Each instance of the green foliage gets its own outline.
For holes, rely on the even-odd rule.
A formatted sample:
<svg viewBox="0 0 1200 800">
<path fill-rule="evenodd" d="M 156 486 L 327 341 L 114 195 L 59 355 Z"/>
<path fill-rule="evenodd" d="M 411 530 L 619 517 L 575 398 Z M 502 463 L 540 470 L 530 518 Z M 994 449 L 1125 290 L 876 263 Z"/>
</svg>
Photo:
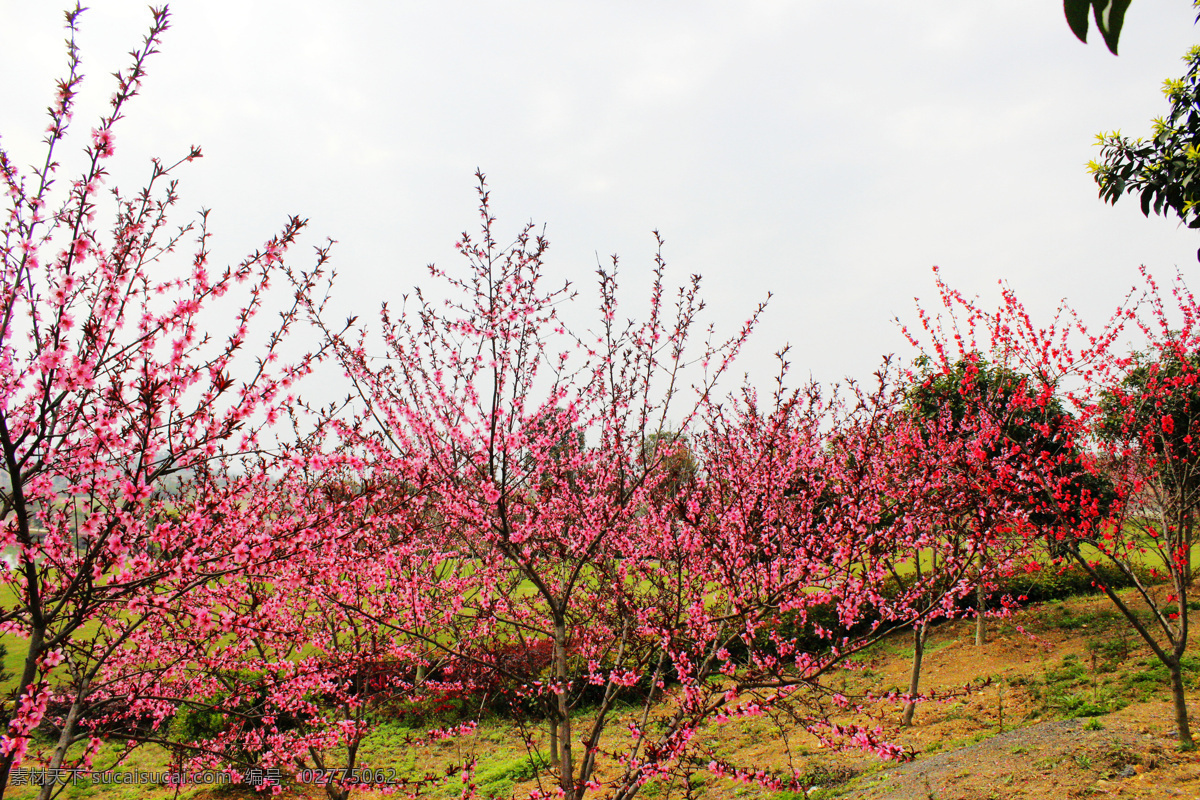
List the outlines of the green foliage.
<svg viewBox="0 0 1200 800">
<path fill-rule="evenodd" d="M 1015 603 L 1021 605 L 1061 600 L 1073 597 L 1095 595 L 1101 592 L 1089 574 L 1077 565 L 1068 563 L 1060 566 L 1048 566 L 1034 573 L 1022 572 L 1000 579 L 994 588 L 985 593 L 985 603 L 988 608 Z M 756 647 L 767 648 L 771 632 L 781 639 L 794 642 L 799 651 L 819 652 L 829 647 L 832 640 L 864 633 L 883 620 L 873 613 L 864 613 L 851 629 L 846 629 L 839 618 L 836 600 L 808 607 L 803 616 L 798 611 L 790 611 L 780 615 L 773 629 L 760 629 L 757 633 Z M 1075 614 L 1068 612 L 1066 606 L 1059 605 L 1048 623 L 1063 628 L 1073 629 L 1092 624 L 1105 625 L 1118 619 L 1118 612 L 1107 607 L 1100 611 Z M 1112 565 L 1100 564 L 1096 568 L 1104 584 L 1117 590 L 1132 587 L 1133 582 L 1126 573 Z M 1147 568 L 1134 566 L 1132 570 L 1144 586 L 1158 583 Z M 959 598 L 956 605 L 960 610 L 973 609 L 978 598 L 973 592 Z M 743 656 L 747 650 L 745 644 L 737 640 L 727 648 L 735 660 Z M 889 583 L 880 593 L 887 598 L 900 589 L 895 583 Z M 832 636 L 817 633 L 818 629 L 834 632 Z"/>
<path fill-rule="evenodd" d="M 659 494 L 665 497 L 672 497 L 699 474 L 699 465 L 685 433 L 668 430 L 664 430 L 648 435 L 642 443 L 641 456 L 646 467 L 658 464 L 658 471 L 663 477 L 657 488 Z"/>
<path fill-rule="evenodd" d="M 1092 11 L 1097 28 L 1101 33 L 1109 50 L 1115 55 L 1117 54 L 1119 36 L 1123 25 L 1124 17 L 1131 0 L 1064 0 L 1064 11 L 1069 25 L 1077 38 L 1086 43 L 1089 29 L 1088 12 Z"/>
<path fill-rule="evenodd" d="M 1016 599 L 1025 598 L 1019 602 L 1035 603 L 1066 599 L 1070 597 L 1099 594 L 1101 590 L 1090 575 L 1081 567 L 1071 562 L 1059 567 L 1046 567 L 1034 573 L 1020 573 L 1004 578 L 988 600 L 990 604 L 1006 596 Z M 1103 583 L 1115 590 L 1133 587 L 1133 582 L 1125 572 L 1110 564 L 1102 563 L 1095 567 Z M 1136 565 L 1132 571 L 1145 586 L 1157 583 L 1147 568 Z M 970 603 L 974 598 L 967 598 Z"/>
<path fill-rule="evenodd" d="M 964 433 L 970 428 L 973 417 L 981 413 L 990 413 L 996 416 L 1007 434 L 1011 433 L 1019 441 L 1027 440 L 1031 435 L 1023 431 L 1023 420 L 1007 417 L 1016 410 L 1012 401 L 1021 396 L 1033 397 L 1028 392 L 1029 378 L 1001 365 L 991 365 L 977 353 L 961 359 L 946 371 L 937 370 L 926 356 L 919 357 L 914 364 L 920 372 L 907 393 L 907 405 L 910 410 L 925 419 L 934 419 L 948 411 L 954 431 Z M 1061 406 L 1052 400 L 1054 410 L 1061 415 Z"/>
<path fill-rule="evenodd" d="M 228 722 L 226 715 L 211 707 L 183 707 L 175 715 L 172 720 L 171 729 L 172 736 L 180 741 L 197 742 L 212 739 L 224 732 Z"/>
<path fill-rule="evenodd" d="M 771 651 L 771 638 L 791 643 L 801 652 L 818 653 L 828 650 L 845 637 L 853 637 L 866 634 L 883 621 L 874 611 L 865 611 L 849 628 L 844 624 L 838 610 L 837 599 L 808 606 L 803 612 L 796 610 L 784 612 L 777 617 L 773 626 L 761 626 L 755 633 L 755 649 Z M 725 646 L 732 659 L 738 661 L 745 659 L 749 649 L 746 643 L 738 637 Z M 894 584 L 884 588 L 883 597 L 897 590 Z"/>
<path fill-rule="evenodd" d="M 240 676 L 249 686 L 252 681 L 259 681 L 260 691 L 235 698 L 224 692 L 207 697 L 193 697 L 190 702 L 179 702 L 170 723 L 169 739 L 173 741 L 195 743 L 208 741 L 232 732 L 247 732 L 264 729 L 263 717 L 269 709 L 274 711 L 272 727 L 281 733 L 294 730 L 306 724 L 304 719 L 269 705 L 265 676 L 260 673 L 244 670 Z M 260 750 L 242 738 L 226 748 L 225 755 L 231 763 L 243 765 L 257 764 L 262 756 Z M 109 735 L 114 735 L 118 731 L 109 731 Z"/>
<path fill-rule="evenodd" d="M 961 359 L 947 370 L 935 370 L 927 358 L 918 359 L 915 365 L 921 371 L 907 393 L 907 403 L 912 412 L 929 421 L 947 415 L 954 435 L 967 437 L 987 424 L 996 425 L 999 434 L 983 448 L 989 460 L 1017 454 L 1055 466 L 1046 479 L 1020 490 L 1023 497 L 1013 498 L 1031 506 L 1030 521 L 1039 526 L 1073 529 L 1087 521 L 1106 514 L 1117 494 L 1107 478 L 1086 468 L 1072 442 L 1071 429 L 1077 422 L 1053 394 L 1051 386 L 1039 385 L 1033 378 L 999 364 L 990 364 L 976 353 Z"/>
<path fill-rule="evenodd" d="M 1200 215 L 1196 212 L 1200 198 L 1200 47 L 1194 47 L 1183 57 L 1188 69 L 1181 78 L 1165 81 L 1163 91 L 1170 105 L 1168 114 L 1153 121 L 1153 139 L 1129 139 L 1117 131 L 1097 135 L 1097 143 L 1101 151 L 1099 160 L 1090 162 L 1089 168 L 1099 188 L 1100 197 L 1113 205 L 1124 195 L 1138 195 L 1142 214 L 1175 215 L 1190 228 L 1200 228 Z"/>
</svg>

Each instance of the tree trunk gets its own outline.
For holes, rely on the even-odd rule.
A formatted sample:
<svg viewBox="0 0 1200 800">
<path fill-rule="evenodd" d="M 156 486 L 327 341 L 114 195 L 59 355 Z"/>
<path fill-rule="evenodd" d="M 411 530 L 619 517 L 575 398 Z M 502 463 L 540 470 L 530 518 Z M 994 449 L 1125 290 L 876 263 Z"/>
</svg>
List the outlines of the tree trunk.
<svg viewBox="0 0 1200 800">
<path fill-rule="evenodd" d="M 563 790 L 565 800 L 577 800 L 574 782 L 571 734 L 571 724 L 568 701 L 566 650 L 566 633 L 565 620 L 560 619 L 555 622 L 555 634 L 554 651 L 557 685 L 556 691 L 558 703 L 558 743 L 560 750 L 560 786 Z"/>
<path fill-rule="evenodd" d="M 352 790 L 352 785 L 336 785 L 331 781 L 325 784 L 326 792 L 330 800 L 349 800 Z M 348 743 L 346 766 L 349 774 L 353 774 L 357 763 L 357 751 L 361 743 L 361 739 L 356 739 L 352 743 Z"/>
<path fill-rule="evenodd" d="M 902 727 L 912 726 L 916 706 L 915 697 L 919 690 L 919 683 L 922 664 L 926 630 L 926 623 L 922 622 L 914 631 L 914 653 L 908 694 L 910 698 L 904 708 L 901 723 Z"/>
<path fill-rule="evenodd" d="M 1193 541 L 1194 529 L 1194 514 L 1187 514 L 1184 523 L 1184 529 L 1185 537 L 1180 548 L 1184 563 L 1184 581 L 1185 585 L 1190 586 L 1192 582 L 1192 561 L 1191 550 Z M 1181 613 L 1184 611 L 1181 606 Z"/>
<path fill-rule="evenodd" d="M 1181 750 L 1194 750 L 1195 746 L 1190 729 L 1189 718 L 1184 691 L 1181 660 L 1177 657 L 1168 666 L 1170 671 L 1175 714 L 1179 737 L 1179 745 Z"/>
<path fill-rule="evenodd" d="M 976 598 L 977 612 L 975 634 L 975 646 L 982 646 L 985 642 L 985 618 L 986 594 L 984 585 L 981 578 L 976 588 Z M 983 556 L 981 555 L 980 567 L 982 572 L 983 562 Z"/>
<path fill-rule="evenodd" d="M 52 774 L 57 774 L 57 770 L 61 769 L 67 750 L 72 742 L 75 726 L 82 712 L 82 699 L 86 693 L 85 689 L 77 693 L 64 721 L 61 732 L 50 762 L 46 770 Z M 53 782 L 42 787 L 38 796 L 38 800 L 50 800 L 51 796 L 61 787 Z"/>
<path fill-rule="evenodd" d="M 975 638 L 974 642 L 976 646 L 982 646 L 985 642 L 985 633 L 984 610 L 985 599 L 983 586 L 979 585 L 976 590 L 977 612 L 975 631 Z"/>
<path fill-rule="evenodd" d="M 550 754 L 550 767 L 555 768 L 559 767 L 558 737 L 558 728 L 559 722 L 556 715 L 552 714 L 549 719 L 549 726 L 550 742 L 549 746 Z"/>
</svg>

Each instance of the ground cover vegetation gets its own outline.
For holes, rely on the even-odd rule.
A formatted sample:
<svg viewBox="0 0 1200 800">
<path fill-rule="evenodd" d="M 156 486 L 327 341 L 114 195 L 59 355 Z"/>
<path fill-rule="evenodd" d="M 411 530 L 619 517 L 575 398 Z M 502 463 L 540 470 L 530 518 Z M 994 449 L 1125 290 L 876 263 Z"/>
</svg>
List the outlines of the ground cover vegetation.
<svg viewBox="0 0 1200 800">
<path fill-rule="evenodd" d="M 962 618 L 928 626 L 925 687 L 940 700 L 920 704 L 915 724 L 899 730 L 895 725 L 903 711 L 901 702 L 876 707 L 877 720 L 848 709 L 836 721 L 886 725 L 892 740 L 916 756 L 912 762 L 883 761 L 865 752 L 830 752 L 795 724 L 766 715 L 736 718 L 703 726 L 697 736 L 721 758 L 771 771 L 795 769 L 802 791 L 782 791 L 698 770 L 686 782 L 670 775 L 648 781 L 641 791 L 652 797 L 719 796 L 789 800 L 799 797 L 957 798 L 1079 796 L 1108 793 L 1149 798 L 1188 796 L 1200 787 L 1200 767 L 1193 753 L 1179 752 L 1170 705 L 1168 674 L 1104 596 L 1090 595 L 1031 605 L 990 623 L 986 645 L 974 647 L 974 620 Z M 361 762 L 384 772 L 438 774 L 470 758 L 476 762 L 472 777 L 479 797 L 523 797 L 538 786 L 534 766 L 545 768 L 526 748 L 529 733 L 544 744 L 549 733 L 544 729 L 529 731 L 502 709 L 483 713 L 471 733 L 414 747 L 411 743 L 434 725 L 448 726 L 463 718 L 451 708 L 424 719 L 391 720 L 375 726 L 359 747 Z M 852 694 L 863 689 L 903 691 L 911 664 L 911 635 L 900 631 L 861 653 L 830 679 L 837 688 Z M 97 785 L 86 780 L 64 787 L 62 797 L 144 797 L 160 800 L 176 796 L 176 787 Z M 129 754 L 127 767 L 157 774 L 172 767 L 174 755 L 168 747 L 146 744 Z M 183 787 L 182 798 L 252 798 L 259 795 L 251 786 L 207 787 Z M 281 795 L 291 798 L 324 796 L 319 786 L 287 781 Z M 428 791 L 431 797 L 459 797 L 463 786 L 456 781 Z M 124 742 L 105 742 L 96 760 L 110 760 L 123 750 Z M 966 695 L 955 689 L 980 675 L 991 682 Z M 38 787 L 22 784 L 11 788 L 12 798 L 36 797 Z M 624 723 L 637 717 L 637 707 L 620 705 L 614 713 Z M 790 726 L 790 750 L 778 746 L 779 725 Z M 1188 673 L 1188 697 L 1196 698 L 1195 673 Z M 631 737 L 623 724 L 613 731 L 618 742 Z M 1029 580 L 1049 583 L 1052 575 L 1038 572 Z M 610 756 L 600 755 L 598 770 L 610 769 Z M 590 708 L 583 707 L 579 718 L 589 720 Z M 363 786 L 355 796 L 372 796 Z"/>
<path fill-rule="evenodd" d="M 1008 591 L 1044 572 L 1051 587 L 1082 579 L 1104 593 L 1169 680 L 1180 746 L 1190 748 L 1187 652 L 1200 438 L 1200 310 L 1180 279 L 1166 298 L 1146 272 L 1142 300 L 1125 302 L 1097 334 L 1068 312 L 1037 328 L 1011 291 L 994 312 L 937 283 L 943 307 L 907 332 L 921 355 L 905 366 L 885 360 L 870 385 L 791 386 L 785 349 L 770 391 L 730 387 L 731 368 L 764 307 L 724 337 L 706 326 L 699 277 L 673 288 L 660 244 L 641 321 L 624 313 L 616 259 L 598 269 L 592 327 L 570 328 L 582 289 L 546 283 L 547 240 L 529 225 L 506 244 L 478 173 L 479 230 L 458 240 L 465 266 L 430 269 L 431 285 L 379 313 L 377 332 L 327 319 L 328 246 L 318 247 L 307 269 L 285 259 L 305 224 L 294 218 L 237 266 L 212 268 L 205 217 L 172 229 L 176 173 L 202 154 L 194 147 L 171 167 L 156 161 L 141 192 L 103 195 L 120 123 L 170 22 L 167 10 L 153 10 L 152 27 L 83 148 L 83 174 L 64 180 L 60 162 L 83 72 L 74 37 L 82 9 L 68 12 L 68 70 L 50 107 L 44 161 L 25 173 L 0 150 L 7 209 L 0 245 L 0 545 L 14 566 L 0 571 L 0 631 L 20 658 L 0 737 L 0 797 L 28 767 L 105 772 L 146 744 L 164 748 L 178 771 L 218 770 L 265 791 L 301 781 L 338 800 L 359 792 L 500 794 L 520 784 L 534 797 L 632 796 L 732 779 L 777 792 L 809 791 L 815 775 L 791 737 L 899 761 L 915 755 L 896 730 L 917 719 L 926 638 L 933 623 L 973 614 L 976 646 L 984 646 L 984 614 L 1005 615 L 1033 591 Z M 713 743 L 711 728 L 769 721 L 787 758 L 764 768 Z M 474 750 L 453 748 L 493 714 L 515 727 L 523 752 L 503 765 L 480 766 Z M 907 686 L 870 683 L 869 654 L 898 634 L 913 637 Z M 344 371 L 349 399 L 324 409 L 304 405 L 296 387 L 323 360 Z M 450 747 L 451 758 L 380 762 L 379 736 L 401 737 L 408 750 Z M 292 361 L 281 354 L 302 329 L 315 344 Z M 1045 683 L 1048 698 L 1074 678 L 1067 664 Z M 1148 344 L 1131 354 L 1121 335 L 1136 329 Z M 67 790 L 52 780 L 36 790 L 43 799 Z"/>
</svg>

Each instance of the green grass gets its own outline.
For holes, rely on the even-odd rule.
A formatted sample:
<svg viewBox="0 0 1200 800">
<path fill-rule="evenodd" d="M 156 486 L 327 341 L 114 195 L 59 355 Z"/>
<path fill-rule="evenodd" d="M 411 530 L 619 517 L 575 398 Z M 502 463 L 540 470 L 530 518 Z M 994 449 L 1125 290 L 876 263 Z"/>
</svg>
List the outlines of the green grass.
<svg viewBox="0 0 1200 800">
<path fill-rule="evenodd" d="M 857 776 L 858 772 L 852 768 L 841 765 L 831 765 L 820 761 L 810 765 L 796 777 L 797 782 L 808 791 L 798 792 L 778 792 L 772 795 L 772 800 L 820 800 L 841 796 L 845 785 Z"/>
<path fill-rule="evenodd" d="M 1132 649 L 1127 641 L 1095 637 L 1087 642 L 1087 652 L 1082 656 L 1070 653 L 1064 656 L 1058 666 L 1046 668 L 1043 678 L 1028 683 L 1029 692 L 1043 712 L 1065 718 L 1098 717 L 1120 709 L 1132 702 L 1142 702 L 1162 697 L 1164 690 L 1169 689 L 1169 674 L 1165 666 L 1152 656 L 1130 663 Z M 1192 689 L 1197 685 L 1200 672 L 1200 660 L 1184 657 L 1185 686 Z"/>
<path fill-rule="evenodd" d="M 1110 713 L 1128 705 L 1130 699 L 1113 678 L 1098 676 L 1093 666 L 1073 653 L 1064 656 L 1060 665 L 1046 670 L 1042 681 L 1028 685 L 1032 696 L 1040 702 L 1045 710 L 1063 718 L 1094 717 Z"/>
<path fill-rule="evenodd" d="M 496 759 L 481 760 L 475 776 L 475 782 L 479 789 L 480 795 L 484 797 L 506 797 L 511 795 L 514 785 L 534 777 L 539 770 L 544 770 L 548 765 L 545 760 L 538 756 L 526 754 L 514 756 L 506 756 Z"/>
<path fill-rule="evenodd" d="M 20 677 L 23 671 L 25 659 L 28 651 L 28 644 L 27 640 L 11 634 L 0 635 L 0 643 L 5 649 L 4 656 L 0 666 L 7 677 L 0 685 L 0 695 L 6 696 L 16 689 Z"/>
<path fill-rule="evenodd" d="M 1167 667 L 1155 657 L 1151 656 L 1137 661 L 1132 670 L 1126 672 L 1122 677 L 1122 684 L 1126 692 L 1134 699 L 1142 701 L 1160 698 L 1165 690 L 1169 691 L 1170 683 L 1170 675 Z M 1184 656 L 1182 660 L 1184 685 L 1187 690 L 1194 689 L 1200 681 L 1200 658 Z"/>
<path fill-rule="evenodd" d="M 1071 608 L 1059 600 L 1052 600 L 1044 605 L 1039 615 L 1043 624 L 1066 630 L 1101 629 L 1105 630 L 1115 626 L 1126 627 L 1128 623 L 1116 608 L 1107 603 L 1099 607 L 1081 608 Z"/>
<path fill-rule="evenodd" d="M 945 749 L 954 750 L 973 745 L 996 736 L 998 732 L 993 730 L 988 729 L 975 732 L 965 737 L 951 740 L 945 743 Z"/>
</svg>

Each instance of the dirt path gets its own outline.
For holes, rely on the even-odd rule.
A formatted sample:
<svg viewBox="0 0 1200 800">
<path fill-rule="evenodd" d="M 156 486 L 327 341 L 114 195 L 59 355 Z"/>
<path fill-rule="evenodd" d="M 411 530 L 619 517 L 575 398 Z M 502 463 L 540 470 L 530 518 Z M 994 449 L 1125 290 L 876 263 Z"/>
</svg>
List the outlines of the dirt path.
<svg viewBox="0 0 1200 800">
<path fill-rule="evenodd" d="M 1139 731 L 1111 717 L 1100 730 L 1088 729 L 1086 721 L 1080 719 L 1045 722 L 1007 732 L 968 747 L 921 758 L 865 777 L 860 784 L 844 796 L 872 800 L 958 800 L 1025 798 L 1062 798 L 1092 796 L 1116 796 L 1132 798 L 1200 798 L 1200 760 L 1174 753 L 1174 740 Z"/>
</svg>

